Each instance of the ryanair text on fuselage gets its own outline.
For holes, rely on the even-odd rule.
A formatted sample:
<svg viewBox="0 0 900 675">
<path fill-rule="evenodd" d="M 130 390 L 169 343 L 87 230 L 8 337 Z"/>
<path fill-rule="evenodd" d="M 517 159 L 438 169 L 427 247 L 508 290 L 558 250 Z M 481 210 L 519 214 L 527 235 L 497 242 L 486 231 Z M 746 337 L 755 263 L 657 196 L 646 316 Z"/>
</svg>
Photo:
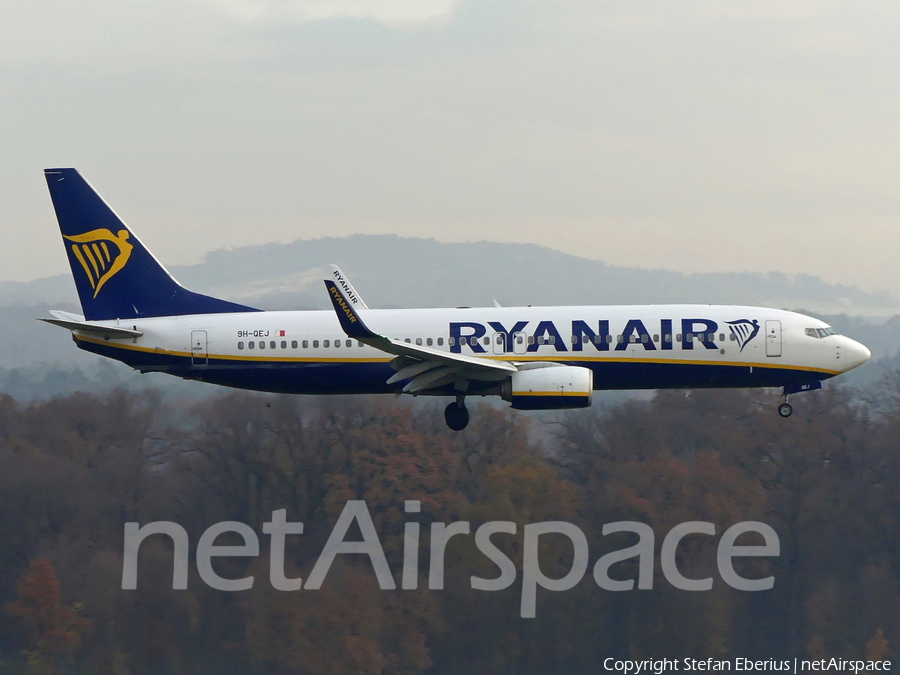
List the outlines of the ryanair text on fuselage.
<svg viewBox="0 0 900 675">
<path fill-rule="evenodd" d="M 515 353 L 514 337 L 518 334 L 527 336 L 524 352 L 535 353 L 543 345 L 550 345 L 558 352 L 582 352 L 589 345 L 600 351 L 626 351 L 630 345 L 638 345 L 648 351 L 680 349 L 693 351 L 695 343 L 712 351 L 720 348 L 717 342 L 718 322 L 704 318 L 662 319 L 652 333 L 642 320 L 637 318 L 628 320 L 619 332 L 610 331 L 610 320 L 600 319 L 595 322 L 596 330 L 586 320 L 572 320 L 568 340 L 551 319 L 534 322 L 525 320 L 506 326 L 497 321 L 490 321 L 485 324 L 477 322 L 449 322 L 450 352 L 461 353 L 466 345 L 473 353 L 488 353 L 483 343 L 490 333 L 502 336 L 502 352 Z M 760 332 L 758 320 L 740 319 L 729 323 L 729 333 L 742 349 Z M 750 332 L 739 330 L 743 325 L 754 326 Z M 680 333 L 673 330 L 676 325 L 680 328 Z M 726 338 L 720 333 L 720 340 Z"/>
</svg>

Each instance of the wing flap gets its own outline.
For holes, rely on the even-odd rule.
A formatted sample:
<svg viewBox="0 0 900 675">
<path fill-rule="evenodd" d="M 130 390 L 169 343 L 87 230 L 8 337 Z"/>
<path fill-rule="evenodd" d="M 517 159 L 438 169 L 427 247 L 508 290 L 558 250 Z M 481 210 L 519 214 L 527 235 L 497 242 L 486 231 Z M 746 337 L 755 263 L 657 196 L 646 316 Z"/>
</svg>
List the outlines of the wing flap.
<svg viewBox="0 0 900 675">
<path fill-rule="evenodd" d="M 387 384 L 394 384 L 403 380 L 410 379 L 439 366 L 437 363 L 430 361 L 414 361 L 409 365 L 398 368 L 398 372 L 386 381 Z M 394 366 L 393 361 L 390 365 Z"/>
<path fill-rule="evenodd" d="M 415 377 L 403 387 L 403 391 L 407 393 L 412 393 L 436 387 L 446 382 L 448 383 L 456 378 L 456 374 L 452 372 L 454 368 L 446 366 L 439 366 Z"/>
<path fill-rule="evenodd" d="M 373 346 L 399 356 L 408 356 L 421 361 L 428 361 L 457 366 L 467 366 L 469 370 L 486 370 L 496 373 L 510 374 L 519 370 L 514 366 L 504 361 L 492 360 L 473 356 L 451 353 L 431 348 L 414 345 L 400 340 L 381 337 L 384 343 Z"/>
</svg>

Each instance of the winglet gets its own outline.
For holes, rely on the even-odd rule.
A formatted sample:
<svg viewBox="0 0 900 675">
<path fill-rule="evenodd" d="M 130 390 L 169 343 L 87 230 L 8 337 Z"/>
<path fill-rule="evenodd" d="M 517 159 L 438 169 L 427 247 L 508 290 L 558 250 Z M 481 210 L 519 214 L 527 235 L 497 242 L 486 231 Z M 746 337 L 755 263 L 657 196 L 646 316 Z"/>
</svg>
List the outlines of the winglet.
<svg viewBox="0 0 900 675">
<path fill-rule="evenodd" d="M 330 266 L 332 278 L 337 282 L 344 292 L 345 299 L 355 308 L 359 310 L 365 310 L 369 309 L 359 294 L 342 271 L 337 265 L 331 264 Z"/>
<path fill-rule="evenodd" d="M 324 282 L 342 328 L 348 337 L 360 340 L 366 340 L 377 339 L 381 337 L 372 331 L 366 326 L 350 301 L 346 297 L 336 282 L 330 279 L 325 279 Z"/>
</svg>

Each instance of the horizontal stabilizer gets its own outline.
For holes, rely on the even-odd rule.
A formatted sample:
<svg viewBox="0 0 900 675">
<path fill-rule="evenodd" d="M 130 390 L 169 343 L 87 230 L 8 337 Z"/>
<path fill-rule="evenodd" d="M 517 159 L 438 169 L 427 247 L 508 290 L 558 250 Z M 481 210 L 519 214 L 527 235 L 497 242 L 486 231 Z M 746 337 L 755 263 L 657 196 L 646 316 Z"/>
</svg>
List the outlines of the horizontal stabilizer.
<svg viewBox="0 0 900 675">
<path fill-rule="evenodd" d="M 113 327 L 85 321 L 83 317 L 65 312 L 55 310 L 50 312 L 55 317 L 51 319 L 43 318 L 38 320 L 62 327 L 72 331 L 106 339 L 132 339 L 142 336 L 143 332 L 138 330 L 119 327 Z"/>
</svg>

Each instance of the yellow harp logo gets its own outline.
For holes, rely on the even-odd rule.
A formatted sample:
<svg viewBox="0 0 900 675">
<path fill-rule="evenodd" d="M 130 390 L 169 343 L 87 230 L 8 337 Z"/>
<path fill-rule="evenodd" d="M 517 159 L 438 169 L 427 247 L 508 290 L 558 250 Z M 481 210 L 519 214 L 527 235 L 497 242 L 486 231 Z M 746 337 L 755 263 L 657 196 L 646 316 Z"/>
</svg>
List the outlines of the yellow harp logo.
<svg viewBox="0 0 900 675">
<path fill-rule="evenodd" d="M 121 230 L 115 235 L 107 228 L 95 230 L 78 235 L 63 237 L 73 243 L 71 247 L 72 252 L 83 268 L 90 282 L 95 298 L 105 283 L 121 270 L 126 265 L 134 246 L 126 241 L 131 234 L 126 230 Z"/>
</svg>

